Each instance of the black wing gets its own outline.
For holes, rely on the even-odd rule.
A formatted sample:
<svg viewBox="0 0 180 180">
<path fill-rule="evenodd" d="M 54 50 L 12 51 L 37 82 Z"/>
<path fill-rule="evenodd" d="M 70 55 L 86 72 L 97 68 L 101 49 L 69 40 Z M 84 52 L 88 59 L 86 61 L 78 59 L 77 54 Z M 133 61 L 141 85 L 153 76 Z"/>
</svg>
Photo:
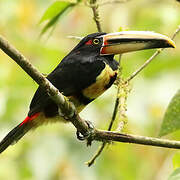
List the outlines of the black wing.
<svg viewBox="0 0 180 180">
<path fill-rule="evenodd" d="M 52 73 L 50 73 L 47 77 L 56 88 L 66 96 L 71 96 L 83 91 L 81 90 L 87 87 L 96 81 L 96 77 L 101 73 L 105 66 L 104 62 L 100 60 L 93 60 L 95 61 L 73 59 L 65 58 L 55 69 Z M 57 111 L 57 107 L 55 103 L 50 99 L 48 95 L 44 90 L 39 87 L 36 92 L 31 102 L 30 106 L 30 110 L 28 114 L 30 116 L 45 109 L 51 113 L 50 115 L 54 116 L 55 111 Z"/>
</svg>

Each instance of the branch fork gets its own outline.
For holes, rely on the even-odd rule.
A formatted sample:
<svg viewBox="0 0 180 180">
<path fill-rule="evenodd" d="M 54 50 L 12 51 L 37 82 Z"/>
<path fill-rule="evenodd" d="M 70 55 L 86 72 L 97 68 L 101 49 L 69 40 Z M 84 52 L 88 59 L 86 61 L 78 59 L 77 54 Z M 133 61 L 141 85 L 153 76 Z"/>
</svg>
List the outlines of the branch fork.
<svg viewBox="0 0 180 180">
<path fill-rule="evenodd" d="M 147 137 L 135 135 L 126 134 L 109 131 L 105 131 L 96 129 L 94 128 L 92 132 L 92 130 L 88 125 L 85 120 L 82 119 L 77 113 L 75 108 L 69 100 L 59 92 L 57 88 L 52 85 L 50 81 L 43 76 L 23 55 L 4 38 L 5 37 L 0 36 L 0 49 L 5 53 L 12 59 L 40 86 L 48 93 L 50 97 L 60 108 L 61 113 L 72 123 L 81 134 L 85 136 L 89 133 L 88 140 L 88 144 L 91 144 L 92 141 L 101 141 L 105 143 L 109 141 L 116 141 L 120 142 L 133 143 L 147 145 L 163 147 L 178 149 L 180 149 L 180 141 L 167 140 L 163 139 Z M 179 29 L 176 33 L 180 31 L 180 27 Z"/>
</svg>

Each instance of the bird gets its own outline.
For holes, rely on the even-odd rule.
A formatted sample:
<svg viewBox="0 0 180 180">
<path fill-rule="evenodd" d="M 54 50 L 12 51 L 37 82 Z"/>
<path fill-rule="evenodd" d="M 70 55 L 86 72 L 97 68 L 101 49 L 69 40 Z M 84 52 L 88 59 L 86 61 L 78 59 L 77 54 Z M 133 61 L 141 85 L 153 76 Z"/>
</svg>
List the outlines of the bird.
<svg viewBox="0 0 180 180">
<path fill-rule="evenodd" d="M 79 113 L 90 103 L 110 88 L 116 79 L 117 75 L 118 63 L 114 58 L 115 55 L 139 50 L 159 48 L 175 48 L 175 43 L 171 39 L 164 35 L 158 33 L 146 31 L 120 31 L 122 32 L 111 33 L 99 32 L 90 34 L 83 38 L 60 62 L 57 66 L 47 77 L 48 80 L 65 96 L 74 104 L 78 113 Z M 57 105 L 49 96 L 43 88 L 38 87 L 33 97 L 29 107 L 29 111 L 26 118 L 7 134 L 0 143 L 0 153 L 7 149 L 10 145 L 14 144 L 24 136 L 27 132 L 47 123 L 60 122 L 62 121 L 67 122 L 68 120 L 61 117 Z"/>
</svg>

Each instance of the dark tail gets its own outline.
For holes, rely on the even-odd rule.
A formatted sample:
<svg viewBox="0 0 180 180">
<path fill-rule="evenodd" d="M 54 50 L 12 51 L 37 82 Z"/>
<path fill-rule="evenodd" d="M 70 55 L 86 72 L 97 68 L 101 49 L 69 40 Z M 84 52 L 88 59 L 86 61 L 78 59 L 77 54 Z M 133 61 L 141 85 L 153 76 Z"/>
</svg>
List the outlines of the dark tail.
<svg viewBox="0 0 180 180">
<path fill-rule="evenodd" d="M 32 128 L 33 128 L 33 123 L 31 123 L 31 120 L 35 119 L 39 114 L 40 113 L 37 113 L 34 115 L 30 117 L 28 115 L 23 122 L 18 125 L 8 133 L 0 143 L 0 153 L 1 153 L 9 147 L 7 146 L 9 146 L 16 143 L 19 140 Z"/>
</svg>

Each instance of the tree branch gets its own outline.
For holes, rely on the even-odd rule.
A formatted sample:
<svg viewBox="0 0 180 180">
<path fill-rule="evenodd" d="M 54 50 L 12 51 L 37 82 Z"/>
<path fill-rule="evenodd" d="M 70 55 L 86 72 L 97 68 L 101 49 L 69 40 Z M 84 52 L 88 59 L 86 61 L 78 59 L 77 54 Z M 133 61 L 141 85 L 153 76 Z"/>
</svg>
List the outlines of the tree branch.
<svg viewBox="0 0 180 180">
<path fill-rule="evenodd" d="M 50 97 L 59 107 L 65 118 L 72 122 L 73 124 L 78 130 L 81 134 L 85 135 L 89 133 L 89 129 L 86 122 L 80 118 L 78 114 L 76 112 L 75 108 L 73 104 L 69 102 L 69 100 L 58 91 L 58 89 L 53 86 L 50 81 L 49 81 L 32 65 L 16 48 L 11 45 L 10 44 L 4 37 L 0 36 L 0 47 L 2 51 L 3 51 L 17 63 L 28 75 L 30 75 L 33 80 L 47 92 Z"/>
<path fill-rule="evenodd" d="M 95 130 L 95 131 L 93 135 L 93 139 L 91 140 L 104 141 L 114 141 L 128 143 L 133 143 L 137 144 L 146 145 L 162 147 L 178 149 L 180 149 L 180 141 L 169 140 L 157 138 L 141 136 L 137 135 L 133 135 L 129 134 L 119 133 L 111 131 Z"/>
<path fill-rule="evenodd" d="M 28 74 L 46 91 L 53 100 L 59 107 L 64 115 L 65 119 L 66 119 L 72 122 L 72 123 L 77 129 L 80 132 L 84 135 L 91 134 L 89 138 L 90 141 L 94 141 L 93 140 L 105 142 L 112 141 L 141 144 L 155 146 L 171 148 L 180 149 L 180 141 L 175 141 L 167 140 L 156 138 L 145 137 L 141 136 L 125 134 L 114 132 L 100 130 L 94 129 L 94 131 L 90 131 L 88 127 L 86 122 L 82 119 L 80 117 L 76 112 L 75 107 L 69 102 L 67 98 L 62 95 L 41 73 L 32 65 L 30 63 L 24 56 L 11 45 L 10 45 L 6 39 L 1 36 L 0 37 L 0 48 L 10 57 Z"/>
</svg>

